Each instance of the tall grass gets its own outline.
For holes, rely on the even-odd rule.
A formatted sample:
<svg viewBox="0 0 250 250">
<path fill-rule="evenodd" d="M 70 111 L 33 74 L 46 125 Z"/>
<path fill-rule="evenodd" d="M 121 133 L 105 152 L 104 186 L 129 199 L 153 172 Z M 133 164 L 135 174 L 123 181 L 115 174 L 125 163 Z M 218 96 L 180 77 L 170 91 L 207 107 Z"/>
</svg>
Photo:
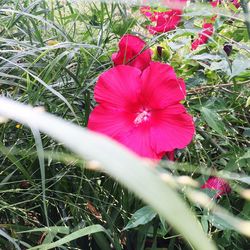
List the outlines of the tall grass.
<svg viewBox="0 0 250 250">
<path fill-rule="evenodd" d="M 220 249 L 246 249 L 249 244 L 249 190 L 249 106 L 245 106 L 249 95 L 249 58 L 250 46 L 242 12 L 235 15 L 218 9 L 218 14 L 232 17 L 217 23 L 216 34 L 206 50 L 196 53 L 187 52 L 190 36 L 196 37 L 198 30 L 190 24 L 204 13 L 204 9 L 187 9 L 183 26 L 176 31 L 150 38 L 145 29 L 146 24 L 136 8 L 119 3 L 74 3 L 63 1 L 26 0 L 20 1 L 0 1 L 0 94 L 19 103 L 0 98 L 0 116 L 4 122 L 0 126 L 0 248 L 5 249 L 28 249 L 36 246 L 40 249 L 124 249 L 139 249 L 163 247 L 170 249 L 215 249 L 212 239 Z M 151 163 L 143 161 L 115 143 L 84 130 L 90 113 L 95 104 L 93 97 L 93 88 L 99 75 L 112 66 L 110 55 L 117 50 L 118 39 L 126 32 L 131 32 L 144 36 L 150 46 L 166 41 L 172 46 L 170 61 L 179 76 L 186 80 L 188 95 L 186 104 L 196 120 L 197 133 L 193 143 L 187 148 L 176 153 L 179 164 L 170 164 L 164 161 L 156 169 L 150 168 Z M 217 175 L 228 179 L 234 193 L 217 200 L 212 200 L 213 192 L 199 193 L 199 185 L 210 175 Z M 233 53 L 227 57 L 223 51 L 224 42 L 233 45 Z M 143 209 L 147 203 L 160 215 L 150 208 Z M 30 104 L 35 110 L 20 104 Z M 125 231 L 126 225 L 130 225 L 130 229 Z M 44 110 L 60 118 L 49 115 Z"/>
</svg>

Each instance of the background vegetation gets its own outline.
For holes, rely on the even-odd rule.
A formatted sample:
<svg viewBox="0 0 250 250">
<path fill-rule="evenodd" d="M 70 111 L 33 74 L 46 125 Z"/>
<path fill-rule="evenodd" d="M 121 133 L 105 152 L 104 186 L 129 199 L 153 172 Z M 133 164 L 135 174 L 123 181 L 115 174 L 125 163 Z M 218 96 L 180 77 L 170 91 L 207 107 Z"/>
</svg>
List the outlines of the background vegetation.
<svg viewBox="0 0 250 250">
<path fill-rule="evenodd" d="M 250 51 L 249 34 L 245 24 L 242 9 L 234 10 L 226 9 L 226 14 L 220 13 L 215 25 L 216 31 L 209 43 L 196 51 L 190 51 L 191 40 L 199 33 L 196 25 L 200 26 L 205 15 L 211 16 L 211 11 L 206 4 L 192 6 L 186 10 L 182 25 L 175 30 L 159 36 L 150 36 L 145 27 L 148 22 L 139 12 L 138 8 L 116 3 L 72 3 L 65 1 L 57 1 L 29 0 L 17 1 L 1 0 L 0 5 L 0 95 L 37 107 L 37 111 L 43 109 L 50 113 L 83 127 L 87 124 L 89 114 L 95 104 L 93 97 L 93 90 L 97 77 L 104 71 L 112 66 L 110 55 L 117 50 L 117 44 L 121 36 L 126 33 L 139 34 L 154 50 L 158 44 L 164 45 L 164 53 L 160 59 L 155 53 L 155 59 L 170 63 L 175 69 L 178 76 L 186 80 L 188 95 L 185 105 L 195 118 L 196 134 L 192 144 L 186 149 L 176 152 L 179 164 L 170 164 L 164 161 L 157 168 L 158 174 L 167 173 L 172 175 L 179 191 L 199 220 L 205 233 L 214 240 L 219 249 L 248 249 L 250 244 L 248 237 L 250 235 L 249 224 L 242 224 L 242 219 L 249 220 L 250 213 L 249 176 L 250 152 L 249 144 L 250 130 L 249 124 L 250 88 Z M 42 244 L 48 244 L 69 235 L 69 241 L 58 244 L 57 249 L 155 249 L 163 247 L 170 249 L 190 249 L 190 247 L 165 219 L 103 171 L 93 171 L 98 163 L 84 161 L 46 134 L 40 134 L 14 121 L 10 121 L 0 124 L 0 239 L 0 249 L 27 249 L 39 245 L 42 250 Z M 212 200 L 231 213 L 212 213 L 201 200 L 198 191 L 209 175 L 216 175 L 227 178 L 233 190 L 231 194 Z M 215 192 L 201 191 L 212 199 Z M 75 239 L 72 235 L 75 231 L 80 236 Z M 95 226 L 86 231 L 80 231 L 89 226 Z"/>
</svg>

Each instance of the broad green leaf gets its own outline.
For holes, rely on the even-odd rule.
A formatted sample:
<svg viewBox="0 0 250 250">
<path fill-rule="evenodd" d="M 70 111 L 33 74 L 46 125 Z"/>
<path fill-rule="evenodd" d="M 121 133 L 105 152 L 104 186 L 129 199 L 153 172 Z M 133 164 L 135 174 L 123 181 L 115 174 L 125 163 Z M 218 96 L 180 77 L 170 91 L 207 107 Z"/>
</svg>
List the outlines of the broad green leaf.
<svg viewBox="0 0 250 250">
<path fill-rule="evenodd" d="M 250 159 L 250 149 L 248 149 L 246 153 L 242 156 L 238 159 L 240 160 L 245 159 Z"/>
<path fill-rule="evenodd" d="M 207 53 L 202 53 L 204 54 L 196 55 L 191 55 L 188 57 L 189 59 L 198 60 L 218 60 L 222 59 L 222 56 L 218 55 L 215 55 Z"/>
<path fill-rule="evenodd" d="M 99 162 L 103 167 L 105 171 L 151 206 L 154 210 L 164 217 L 176 230 L 180 232 L 187 241 L 196 249 L 209 250 L 217 249 L 214 245 L 205 235 L 200 224 L 191 211 L 175 191 L 160 178 L 157 172 L 149 162 L 143 160 L 123 146 L 116 142 L 102 135 L 92 132 L 66 121 L 44 112 L 39 112 L 30 107 L 24 105 L 4 98 L 0 98 L 0 115 L 10 118 L 48 134 L 62 143 L 74 152 L 83 158 L 88 159 L 93 159 Z M 203 242 L 202 247 L 199 243 Z"/>
<path fill-rule="evenodd" d="M 238 55 L 234 60 L 232 64 L 232 72 L 230 78 L 234 78 L 233 77 L 238 75 L 243 72 L 247 69 L 250 68 L 250 59 L 242 55 Z"/>
<path fill-rule="evenodd" d="M 231 230 L 235 228 L 229 223 L 218 216 L 216 215 L 215 215 L 210 214 L 206 216 L 207 220 L 214 226 L 217 228 L 222 230 L 229 229 Z"/>
<path fill-rule="evenodd" d="M 227 59 L 223 60 L 216 62 L 218 61 L 213 61 L 210 66 L 207 66 L 208 69 L 212 71 L 218 71 L 216 70 L 222 71 L 229 75 L 231 74 L 231 72 L 228 62 L 225 60 Z"/>
<path fill-rule="evenodd" d="M 213 129 L 218 133 L 222 135 L 223 135 L 224 129 L 224 125 L 218 113 L 211 109 L 205 108 L 207 107 L 202 107 L 200 110 L 203 117 L 207 123 L 209 127 L 211 127 Z"/>
<path fill-rule="evenodd" d="M 144 206 L 144 207 L 136 211 L 132 216 L 130 220 L 123 230 L 125 230 L 137 227 L 137 226 L 146 224 L 152 220 L 157 214 L 152 208 L 148 206 Z"/>
</svg>

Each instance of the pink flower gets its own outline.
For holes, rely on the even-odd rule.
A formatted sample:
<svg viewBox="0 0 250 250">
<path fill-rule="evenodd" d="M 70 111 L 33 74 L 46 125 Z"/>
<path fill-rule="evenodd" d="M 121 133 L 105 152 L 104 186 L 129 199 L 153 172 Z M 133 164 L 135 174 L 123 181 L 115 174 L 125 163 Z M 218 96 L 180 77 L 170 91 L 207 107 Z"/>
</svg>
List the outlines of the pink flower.
<svg viewBox="0 0 250 250">
<path fill-rule="evenodd" d="M 216 177 L 211 177 L 205 182 L 207 183 L 203 184 L 201 188 L 204 189 L 212 189 L 218 191 L 215 196 L 215 198 L 218 198 L 225 194 L 227 194 L 231 192 L 231 188 L 229 184 L 224 179 Z"/>
<path fill-rule="evenodd" d="M 94 96 L 98 104 L 94 109 L 90 115 L 88 126 L 89 129 L 107 135 L 121 143 L 142 157 L 146 157 L 154 159 L 159 159 L 167 152 L 172 151 L 177 148 L 181 149 L 187 146 L 191 141 L 195 131 L 192 117 L 187 113 L 185 107 L 179 102 L 184 99 L 186 94 L 184 80 L 178 79 L 173 69 L 170 65 L 152 61 L 146 69 L 142 71 L 137 68 L 125 65 L 121 65 L 108 70 L 100 75 L 94 91 Z"/>
<path fill-rule="evenodd" d="M 202 28 L 202 32 L 198 34 L 198 38 L 193 41 L 192 46 L 191 44 L 192 50 L 198 49 L 196 48 L 201 45 L 206 43 L 208 41 L 209 37 L 213 35 L 214 30 L 213 25 L 212 23 L 204 23 Z"/>
<path fill-rule="evenodd" d="M 240 4 L 238 0 L 226 0 L 226 2 L 230 3 L 230 2 L 238 9 L 240 6 Z M 221 0 L 211 0 L 210 3 L 212 6 L 212 7 L 216 7 L 220 5 L 221 4 Z"/>
<path fill-rule="evenodd" d="M 221 2 L 221 0 L 211 0 L 210 3 L 212 7 L 217 7 Z"/>
<path fill-rule="evenodd" d="M 154 13 L 154 17 L 156 22 L 156 26 L 147 26 L 147 28 L 149 31 L 149 32 L 153 34 L 162 33 L 172 30 L 176 29 L 181 20 L 182 11 L 180 10 L 168 10 L 170 11 L 162 12 L 156 12 Z"/>
<path fill-rule="evenodd" d="M 143 40 L 136 36 L 129 34 L 125 34 L 121 39 L 118 46 L 119 46 L 119 50 L 118 52 L 113 54 L 112 57 L 113 63 L 114 61 L 115 66 L 119 65 L 124 64 L 130 65 L 138 68 L 142 70 L 148 66 L 151 60 L 152 51 L 149 49 L 142 50 L 145 48 L 146 44 Z"/>
</svg>

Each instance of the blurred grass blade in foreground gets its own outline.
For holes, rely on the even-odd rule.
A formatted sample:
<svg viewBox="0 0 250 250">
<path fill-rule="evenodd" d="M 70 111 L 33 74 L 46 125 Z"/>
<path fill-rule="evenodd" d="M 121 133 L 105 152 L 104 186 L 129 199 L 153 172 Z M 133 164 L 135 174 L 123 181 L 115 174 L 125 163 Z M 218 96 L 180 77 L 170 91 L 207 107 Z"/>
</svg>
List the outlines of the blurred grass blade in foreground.
<svg viewBox="0 0 250 250">
<path fill-rule="evenodd" d="M 205 235 L 197 220 L 178 195 L 177 192 L 172 189 L 161 180 L 149 163 L 142 160 L 122 146 L 115 142 L 101 135 L 92 132 L 44 112 L 40 112 L 32 108 L 5 98 L 0 98 L 0 116 L 12 119 L 29 126 L 33 129 L 37 129 L 49 135 L 55 139 L 63 143 L 74 152 L 83 158 L 94 159 L 100 162 L 106 172 L 116 179 L 125 186 L 135 193 L 153 208 L 169 222 L 195 249 L 210 250 L 216 249 L 213 243 Z"/>
</svg>

